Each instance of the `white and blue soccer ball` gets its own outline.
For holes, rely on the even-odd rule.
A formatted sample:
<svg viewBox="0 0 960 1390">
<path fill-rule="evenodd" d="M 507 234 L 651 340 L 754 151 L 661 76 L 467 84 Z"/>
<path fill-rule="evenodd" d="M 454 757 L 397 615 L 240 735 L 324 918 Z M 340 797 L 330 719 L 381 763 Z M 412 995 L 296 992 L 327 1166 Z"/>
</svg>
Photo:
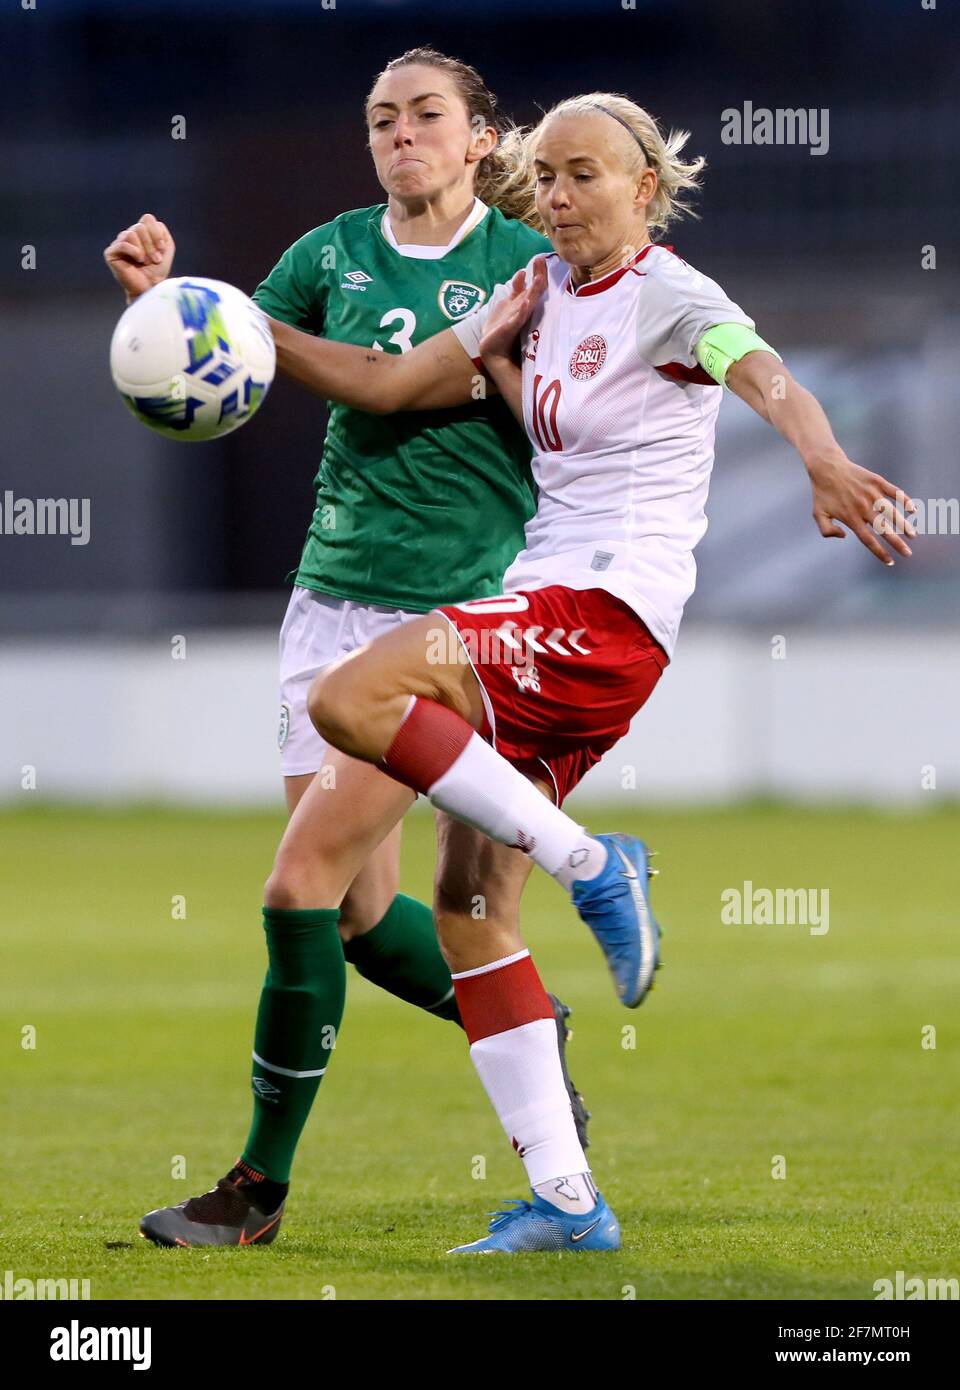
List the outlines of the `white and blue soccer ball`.
<svg viewBox="0 0 960 1390">
<path fill-rule="evenodd" d="M 225 435 L 249 420 L 260 406 L 275 376 L 275 342 L 264 314 L 250 298 L 234 286 L 218 280 L 196 277 L 175 277 L 164 280 L 137 298 L 121 316 L 111 340 L 110 362 L 114 383 L 131 412 L 147 426 L 168 438 L 190 441 L 208 440 Z"/>
</svg>

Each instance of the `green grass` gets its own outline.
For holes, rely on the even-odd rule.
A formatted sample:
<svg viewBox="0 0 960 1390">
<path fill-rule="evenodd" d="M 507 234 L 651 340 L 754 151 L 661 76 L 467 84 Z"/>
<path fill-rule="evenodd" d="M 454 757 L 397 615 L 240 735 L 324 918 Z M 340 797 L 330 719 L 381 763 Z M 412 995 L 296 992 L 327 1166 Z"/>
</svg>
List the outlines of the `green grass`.
<svg viewBox="0 0 960 1390">
<path fill-rule="evenodd" d="M 571 1067 L 591 1106 L 594 1174 L 622 1221 L 622 1253 L 450 1260 L 445 1248 L 483 1233 L 485 1212 L 526 1184 L 481 1090 L 459 1030 L 392 1000 L 351 973 L 345 1025 L 299 1152 L 285 1227 L 275 1247 L 210 1252 L 157 1250 L 136 1236 L 141 1212 L 209 1188 L 240 1150 L 247 1130 L 249 1049 L 264 958 L 258 908 L 280 816 L 50 810 L 0 813 L 0 1020 L 4 1166 L 0 1275 L 90 1278 L 94 1298 L 318 1298 L 332 1285 L 337 1298 L 618 1299 L 630 1285 L 638 1298 L 871 1298 L 873 1281 L 901 1270 L 926 1277 L 958 1274 L 957 1153 L 960 1148 L 956 918 L 960 809 L 919 816 L 752 806 L 690 814 L 650 811 L 642 829 L 662 853 L 655 899 L 667 929 L 659 988 L 637 1014 L 618 1007 L 600 955 L 552 882 L 535 873 L 524 904 L 525 930 L 545 981 L 575 1007 Z M 814 937 L 802 926 L 721 926 L 720 892 L 748 878 L 757 886 L 830 888 L 830 932 Z M 418 815 L 405 828 L 404 887 L 427 896 L 433 867 L 432 820 Z M 594 826 L 634 829 L 622 815 L 590 817 Z M 921 1028 L 936 1025 L 937 1050 L 921 1049 Z M 170 1178 L 174 1155 L 186 1157 L 186 1181 Z M 20 1047 L 25 1024 L 37 1028 L 36 1050 Z M 171 917 L 173 895 L 186 896 L 186 920 Z M 774 1155 L 786 1157 L 786 1179 L 770 1176 Z M 470 1176 L 475 1155 L 486 1157 L 486 1180 Z M 634 1025 L 637 1046 L 625 1049 L 622 1029 Z"/>
</svg>

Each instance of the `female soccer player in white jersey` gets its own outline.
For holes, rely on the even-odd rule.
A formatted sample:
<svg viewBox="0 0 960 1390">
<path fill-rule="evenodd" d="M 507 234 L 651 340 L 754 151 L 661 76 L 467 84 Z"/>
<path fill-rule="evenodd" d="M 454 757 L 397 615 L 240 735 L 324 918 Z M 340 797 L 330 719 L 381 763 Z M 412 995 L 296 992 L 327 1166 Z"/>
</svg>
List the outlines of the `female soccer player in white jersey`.
<svg viewBox="0 0 960 1390">
<path fill-rule="evenodd" d="M 841 521 L 882 561 L 911 552 L 892 521 L 895 486 L 851 462 L 836 442 L 823 411 L 720 288 L 649 237 L 667 220 L 699 169 L 678 159 L 684 136 L 663 137 L 650 115 L 623 97 L 596 94 L 560 102 L 529 137 L 536 203 L 556 253 L 536 260 L 468 318 L 401 359 L 315 341 L 275 324 L 280 360 L 300 381 L 359 408 L 386 411 L 454 406 L 470 396 L 481 364 L 530 433 L 540 502 L 499 598 L 448 605 L 393 632 L 316 678 L 309 699 L 310 716 L 333 746 L 383 768 L 447 812 L 526 853 L 564 886 L 605 951 L 623 1003 L 636 1006 L 651 985 L 659 933 L 648 905 L 646 848 L 629 836 L 590 836 L 516 770 L 541 758 L 562 796 L 626 730 L 672 654 L 683 605 L 694 587 L 693 549 L 701 535 L 722 383 L 747 402 L 798 450 L 811 478 L 815 518 L 824 536 L 843 536 Z M 605 1249 L 619 1244 L 617 1220 L 591 1183 L 562 1094 L 562 1079 L 546 1048 L 550 1007 L 521 937 L 488 939 L 474 930 L 471 967 L 454 971 L 455 988 L 477 1071 L 527 1171 L 535 1198 L 495 1217 L 488 1236 L 459 1250 Z M 372 845 L 360 843 L 331 874 L 326 890 L 334 903 Z M 451 958 L 462 958 L 461 944 L 442 934 L 463 928 L 441 921 L 442 941 Z M 504 648 L 529 653 L 525 665 L 503 659 Z"/>
<path fill-rule="evenodd" d="M 441 954 L 430 908 L 399 893 L 399 821 L 416 797 L 395 779 L 329 749 L 307 718 L 306 695 L 313 677 L 333 660 L 441 602 L 500 592 L 503 571 L 522 545 L 524 523 L 534 511 L 529 445 L 503 402 L 479 400 L 454 411 L 383 419 L 335 404 L 331 412 L 316 483 L 316 507 L 281 635 L 281 758 L 291 818 L 266 889 L 263 917 L 270 962 L 257 1017 L 252 1078 L 254 1119 L 240 1162 L 209 1194 L 146 1216 L 142 1233 L 164 1245 L 267 1243 L 276 1237 L 294 1152 L 345 1008 L 345 959 L 381 987 L 448 1020 L 461 1021 L 448 966 Z M 374 83 L 365 107 L 370 149 L 388 203 L 346 213 L 306 234 L 287 251 L 253 296 L 266 312 L 300 329 L 401 354 L 465 315 L 549 242 L 513 214 L 511 140 L 499 151 L 496 101 L 473 67 L 421 48 L 391 62 Z M 513 937 L 528 859 L 441 815 L 437 915 L 474 917 L 475 883 L 483 877 L 489 930 Z M 168 228 L 147 214 L 106 248 L 106 260 L 131 300 L 171 272 L 175 244 Z M 328 909 L 322 873 L 358 837 L 373 845 L 342 901 Z M 564 1071 L 565 1007 L 553 1000 L 558 1064 Z M 566 1075 L 578 1126 L 585 1138 L 586 1111 Z M 480 520 L 485 544 L 472 543 Z"/>
</svg>

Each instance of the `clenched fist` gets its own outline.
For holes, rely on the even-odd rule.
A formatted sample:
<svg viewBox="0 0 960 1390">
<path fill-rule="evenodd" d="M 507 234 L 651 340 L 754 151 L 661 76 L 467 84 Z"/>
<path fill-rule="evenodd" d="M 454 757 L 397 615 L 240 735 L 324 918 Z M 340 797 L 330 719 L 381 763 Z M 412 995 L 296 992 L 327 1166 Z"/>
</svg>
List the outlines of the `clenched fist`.
<svg viewBox="0 0 960 1390">
<path fill-rule="evenodd" d="M 121 232 L 103 253 L 106 264 L 125 292 L 128 304 L 132 303 L 136 298 L 169 276 L 175 253 L 175 243 L 167 227 L 150 213 L 145 213 L 138 222 Z"/>
</svg>

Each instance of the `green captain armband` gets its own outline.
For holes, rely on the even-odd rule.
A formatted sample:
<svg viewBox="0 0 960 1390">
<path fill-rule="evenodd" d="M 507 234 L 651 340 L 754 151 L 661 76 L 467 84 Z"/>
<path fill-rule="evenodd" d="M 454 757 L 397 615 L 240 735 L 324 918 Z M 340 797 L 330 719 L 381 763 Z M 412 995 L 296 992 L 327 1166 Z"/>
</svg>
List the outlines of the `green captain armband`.
<svg viewBox="0 0 960 1390">
<path fill-rule="evenodd" d="M 743 324 L 723 323 L 714 326 L 701 336 L 694 349 L 694 354 L 701 367 L 719 384 L 723 387 L 730 366 L 752 351 L 761 350 L 771 353 L 781 361 L 780 355 L 750 328 Z"/>
</svg>

